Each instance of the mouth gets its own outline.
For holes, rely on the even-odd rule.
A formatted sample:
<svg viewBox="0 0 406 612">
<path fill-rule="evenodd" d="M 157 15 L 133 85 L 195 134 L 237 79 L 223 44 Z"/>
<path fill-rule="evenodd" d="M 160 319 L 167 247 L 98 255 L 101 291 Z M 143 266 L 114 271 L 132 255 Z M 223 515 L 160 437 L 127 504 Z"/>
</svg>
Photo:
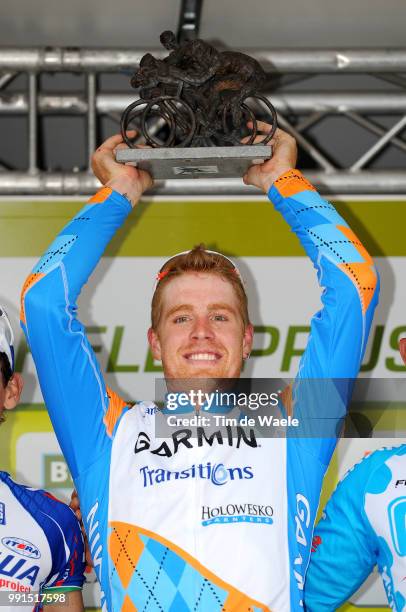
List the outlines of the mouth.
<svg viewBox="0 0 406 612">
<path fill-rule="evenodd" d="M 219 361 L 222 357 L 222 355 L 216 352 L 208 351 L 206 352 L 202 351 L 197 352 L 192 352 L 188 353 L 183 356 L 189 363 L 194 363 L 198 364 L 203 362 L 206 363 L 210 362 L 211 363 L 215 363 Z"/>
</svg>

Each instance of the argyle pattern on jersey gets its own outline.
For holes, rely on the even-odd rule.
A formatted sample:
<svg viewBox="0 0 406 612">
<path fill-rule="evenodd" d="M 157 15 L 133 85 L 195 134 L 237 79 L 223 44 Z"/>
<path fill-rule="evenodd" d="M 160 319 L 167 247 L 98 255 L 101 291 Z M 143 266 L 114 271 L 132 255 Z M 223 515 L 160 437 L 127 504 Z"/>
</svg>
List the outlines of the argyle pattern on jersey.
<svg viewBox="0 0 406 612">
<path fill-rule="evenodd" d="M 114 608 L 125 611 L 150 612 L 262 612 L 270 610 L 266 607 L 257 605 L 245 595 L 217 578 L 184 552 L 184 558 L 178 549 L 174 550 L 167 542 L 162 541 L 131 525 L 123 523 L 114 523 L 110 532 L 109 551 L 112 562 L 110 576 L 113 593 Z"/>
</svg>

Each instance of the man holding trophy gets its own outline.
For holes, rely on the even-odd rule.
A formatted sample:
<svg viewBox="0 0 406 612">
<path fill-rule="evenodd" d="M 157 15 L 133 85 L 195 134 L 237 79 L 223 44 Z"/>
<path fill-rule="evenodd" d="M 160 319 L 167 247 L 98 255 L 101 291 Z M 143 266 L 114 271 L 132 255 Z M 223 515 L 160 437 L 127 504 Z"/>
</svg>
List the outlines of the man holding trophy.
<svg viewBox="0 0 406 612">
<path fill-rule="evenodd" d="M 286 612 L 303 609 L 303 592 L 313 530 L 323 478 L 336 444 L 338 415 L 343 416 L 351 394 L 350 380 L 357 377 L 377 302 L 379 280 L 370 255 L 332 205 L 324 200 L 296 168 L 296 142 L 290 135 L 254 118 L 245 100 L 253 94 L 247 83 L 263 81 L 261 69 L 236 52 L 223 53 L 210 85 L 195 77 L 208 49 L 195 41 L 187 47 L 188 62 L 184 66 L 182 50 L 174 48 L 168 59 L 164 88 L 156 92 L 156 62 L 150 57 L 140 63 L 152 88 L 123 113 L 122 134 L 110 138 L 93 153 L 93 170 L 103 187 L 59 234 L 23 284 L 20 319 L 36 365 L 42 392 L 57 436 L 78 492 L 94 567 L 102 589 L 102 610 L 181 612 Z M 243 141 L 265 155 L 252 152 L 245 158 L 257 161 L 240 174 L 247 185 L 253 185 L 265 193 L 298 237 L 316 269 L 322 292 L 323 308 L 312 318 L 310 336 L 294 385 L 281 394 L 280 415 L 330 423 L 329 435 L 258 436 L 254 429 L 247 438 L 230 428 L 226 438 L 220 431 L 211 436 L 200 427 L 200 436 L 192 438 L 182 428 L 164 443 L 156 434 L 156 424 L 164 412 L 152 401 L 128 403 L 106 386 L 98 362 L 77 315 L 76 300 L 108 243 L 154 180 L 145 169 L 116 162 L 115 154 L 135 145 L 135 136 L 126 132 L 133 117 L 142 117 L 142 131 L 149 145 L 159 143 L 148 122 L 154 114 L 166 125 L 165 147 L 215 145 L 219 130 L 225 129 L 224 143 L 240 144 L 237 122 L 246 122 L 252 133 Z M 169 258 L 159 270 L 152 305 L 148 339 L 154 359 L 161 360 L 168 389 L 179 379 L 192 381 L 192 392 L 201 385 L 214 389 L 209 381 L 238 379 L 254 342 L 245 289 L 239 270 L 230 259 L 201 246 Z M 173 414 L 224 415 L 235 407 L 216 404 L 194 406 L 189 403 Z M 329 392 L 307 396 L 303 390 L 308 379 L 330 380 Z M 214 87 L 221 111 L 213 113 L 208 99 L 199 109 L 202 93 Z M 183 76 L 175 94 L 165 90 L 174 73 Z M 243 84 L 239 69 L 245 65 L 248 71 Z M 174 45 L 165 37 L 168 50 Z"/>
<path fill-rule="evenodd" d="M 106 245 L 152 183 L 152 177 L 144 171 L 115 162 L 114 153 L 123 141 L 120 135 L 109 138 L 93 155 L 93 171 L 104 186 L 62 231 L 28 277 L 22 292 L 21 319 L 36 365 L 44 398 L 57 436 L 75 482 L 97 576 L 101 584 L 103 609 L 137 610 L 286 611 L 301 609 L 305 576 L 322 481 L 337 440 L 331 437 L 266 439 L 250 444 L 218 443 L 199 445 L 194 439 L 162 453 L 155 438 L 154 426 L 159 410 L 152 401 L 128 404 L 105 384 L 94 353 L 77 316 L 76 298 L 102 255 Z M 243 181 L 264 191 L 297 235 L 316 268 L 322 292 L 323 309 L 312 318 L 310 337 L 296 380 L 312 378 L 350 379 L 358 374 L 377 300 L 378 277 L 370 256 L 330 203 L 325 202 L 296 168 L 296 145 L 293 138 L 279 129 L 272 138 L 273 156 L 268 162 L 250 167 Z M 243 283 L 235 265 L 220 254 L 197 248 L 168 260 L 158 274 L 148 338 L 154 358 L 162 360 L 165 378 L 238 378 L 252 347 L 253 335 Z M 284 398 L 284 413 L 295 414 L 300 402 L 292 396 Z M 207 476 L 207 471 L 218 465 L 226 475 L 220 483 Z M 329 405 L 319 405 L 314 410 L 328 417 Z M 202 520 L 204 512 L 217 520 Z M 344 407 L 349 397 L 341 397 Z"/>
</svg>

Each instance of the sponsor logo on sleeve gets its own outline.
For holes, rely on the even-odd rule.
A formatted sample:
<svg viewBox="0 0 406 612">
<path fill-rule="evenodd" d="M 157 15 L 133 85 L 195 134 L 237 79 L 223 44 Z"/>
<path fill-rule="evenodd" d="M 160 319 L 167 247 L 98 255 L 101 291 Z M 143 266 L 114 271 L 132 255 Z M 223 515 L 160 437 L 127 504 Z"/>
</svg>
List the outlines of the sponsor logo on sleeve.
<svg viewBox="0 0 406 612">
<path fill-rule="evenodd" d="M 296 581 L 300 595 L 304 590 L 304 579 L 308 549 L 307 548 L 309 540 L 311 536 L 311 530 L 314 519 L 311 518 L 311 512 L 309 500 L 302 493 L 297 493 L 296 496 L 296 514 L 295 514 L 297 553 L 293 563 L 294 567 L 293 571 Z M 298 604 L 302 607 L 303 605 L 303 601 L 301 597 Z"/>
</svg>

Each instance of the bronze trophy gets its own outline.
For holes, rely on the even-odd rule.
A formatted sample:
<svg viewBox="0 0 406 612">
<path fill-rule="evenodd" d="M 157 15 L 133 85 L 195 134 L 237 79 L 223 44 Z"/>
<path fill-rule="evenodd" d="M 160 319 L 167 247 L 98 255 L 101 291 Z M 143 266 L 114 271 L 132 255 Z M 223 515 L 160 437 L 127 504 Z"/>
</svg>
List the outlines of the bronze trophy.
<svg viewBox="0 0 406 612">
<path fill-rule="evenodd" d="M 131 78 L 131 85 L 139 90 L 139 98 L 125 109 L 121 119 L 121 131 L 123 139 L 129 148 L 117 151 L 116 161 L 132 164 L 149 171 L 155 179 L 182 178 L 212 178 L 241 177 L 252 163 L 260 163 L 271 157 L 271 147 L 266 145 L 271 139 L 277 127 L 276 112 L 269 100 L 260 93 L 267 83 L 267 75 L 259 63 L 248 55 L 232 51 L 220 51 L 205 41 L 196 39 L 177 44 L 175 34 L 169 30 L 160 35 L 161 44 L 170 52 L 164 59 L 156 59 L 149 53 L 143 56 L 138 69 Z M 273 127 L 256 145 L 255 140 L 259 132 L 256 113 Z M 127 132 L 136 128 L 138 136 L 132 139 Z M 140 144 L 139 135 L 143 136 L 145 148 L 136 148 Z"/>
</svg>

